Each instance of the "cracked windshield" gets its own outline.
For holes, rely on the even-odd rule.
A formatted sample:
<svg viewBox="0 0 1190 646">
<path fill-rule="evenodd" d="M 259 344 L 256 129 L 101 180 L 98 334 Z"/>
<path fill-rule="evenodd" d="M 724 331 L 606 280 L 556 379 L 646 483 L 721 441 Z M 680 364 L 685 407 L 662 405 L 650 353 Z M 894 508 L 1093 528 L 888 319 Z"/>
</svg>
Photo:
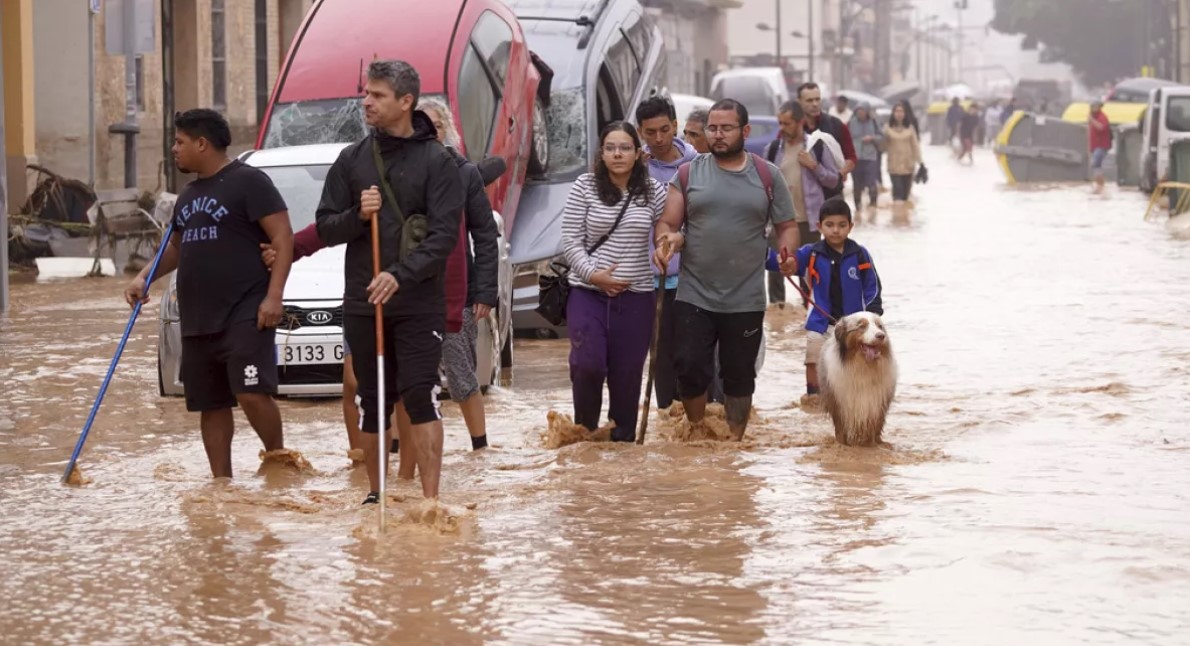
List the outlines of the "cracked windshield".
<svg viewBox="0 0 1190 646">
<path fill-rule="evenodd" d="M 1190 0 L 776 0 L 772 2 L 463 0 L 94 1 L 2 0 L 0 130 L 0 574 L 0 642 L 15 644 L 835 645 L 1172 645 L 1190 643 L 1190 51 Z"/>
</svg>

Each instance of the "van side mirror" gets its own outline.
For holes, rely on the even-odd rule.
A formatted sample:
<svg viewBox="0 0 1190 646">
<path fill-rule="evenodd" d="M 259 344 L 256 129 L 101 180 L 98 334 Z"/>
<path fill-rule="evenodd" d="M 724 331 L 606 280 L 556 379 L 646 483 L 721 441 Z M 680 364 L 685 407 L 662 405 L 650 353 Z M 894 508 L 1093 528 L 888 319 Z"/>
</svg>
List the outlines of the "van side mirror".
<svg viewBox="0 0 1190 646">
<path fill-rule="evenodd" d="M 477 164 L 479 170 L 485 186 L 489 185 L 501 177 L 507 170 L 507 165 L 504 159 L 498 156 L 492 156 L 484 159 Z"/>
</svg>

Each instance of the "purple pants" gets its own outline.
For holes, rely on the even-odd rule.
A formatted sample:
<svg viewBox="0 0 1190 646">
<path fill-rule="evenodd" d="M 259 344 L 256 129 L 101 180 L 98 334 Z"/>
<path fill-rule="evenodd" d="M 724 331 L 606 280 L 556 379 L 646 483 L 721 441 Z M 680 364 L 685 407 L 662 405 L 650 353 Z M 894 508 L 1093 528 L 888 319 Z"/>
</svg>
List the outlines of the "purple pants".
<svg viewBox="0 0 1190 646">
<path fill-rule="evenodd" d="M 625 292 L 611 299 L 603 293 L 575 286 L 570 291 L 567 309 L 567 323 L 571 346 L 569 363 L 576 424 L 592 429 L 598 428 L 602 409 L 603 386 L 606 380 L 609 396 L 609 416 L 617 425 L 612 438 L 617 441 L 634 441 L 638 416 L 643 374 L 650 343 L 655 313 L 655 293 Z"/>
</svg>

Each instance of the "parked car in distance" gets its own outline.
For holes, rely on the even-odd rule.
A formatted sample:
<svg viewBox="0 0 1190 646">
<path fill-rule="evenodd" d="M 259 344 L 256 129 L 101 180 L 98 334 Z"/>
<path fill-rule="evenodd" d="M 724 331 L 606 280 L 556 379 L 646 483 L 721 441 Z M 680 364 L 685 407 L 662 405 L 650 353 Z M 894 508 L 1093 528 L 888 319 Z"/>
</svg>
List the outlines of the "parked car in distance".
<svg viewBox="0 0 1190 646">
<path fill-rule="evenodd" d="M 642 100 L 661 93 L 666 84 L 665 52 L 660 32 L 636 0 L 508 0 L 522 26 L 529 47 L 553 72 L 547 121 L 549 129 L 549 162 L 543 174 L 528 179 L 512 226 L 512 262 L 517 271 L 514 283 L 514 328 L 550 336 L 566 334 L 564 330 L 552 327 L 534 311 L 538 302 L 538 278 L 561 252 L 561 223 L 563 209 L 572 184 L 579 175 L 591 169 L 596 157 L 599 131 L 611 121 L 633 120 L 636 107 Z"/>
<path fill-rule="evenodd" d="M 285 319 L 276 334 L 279 394 L 293 396 L 337 396 L 341 394 L 344 353 L 343 342 L 344 244 L 323 249 L 293 264 L 284 292 Z M 238 159 L 259 168 L 269 176 L 287 204 L 292 227 L 296 232 L 312 224 L 328 170 L 346 145 L 339 143 L 276 148 L 244 152 Z M 477 348 L 477 377 L 482 388 L 496 383 L 502 364 L 502 352 L 511 353 L 511 326 L 512 274 L 503 222 L 499 212 L 493 215 L 500 233 L 499 304 L 488 318 L 480 321 Z M 181 338 L 175 271 L 161 299 L 158 352 L 158 375 L 160 395 L 183 395 L 184 387 L 180 379 Z"/>
<path fill-rule="evenodd" d="M 504 159 L 509 171 L 486 189 L 494 209 L 505 215 L 511 231 L 526 175 L 549 165 L 548 131 L 545 123 L 548 92 L 538 92 L 542 77 L 526 46 L 520 23 L 509 9 L 499 0 L 443 0 L 431 3 L 406 0 L 317 0 L 308 12 L 284 61 L 261 125 L 256 148 L 332 143 L 353 143 L 366 134 L 361 103 L 365 66 L 376 57 L 401 59 L 413 65 L 420 73 L 422 96 L 440 98 L 451 107 L 462 138 L 462 150 L 475 163 L 493 154 Z"/>
<path fill-rule="evenodd" d="M 750 118 L 754 116 L 767 116 L 776 117 L 780 106 L 791 98 L 791 93 L 786 84 L 784 75 L 779 67 L 746 67 L 721 71 L 714 76 L 711 83 L 710 98 L 716 101 L 727 98 L 733 99 L 743 104 L 748 110 Z"/>
<path fill-rule="evenodd" d="M 751 128 L 749 136 L 745 139 L 745 150 L 763 156 L 769 143 L 780 136 L 780 125 L 777 117 L 771 116 L 754 116 L 749 113 L 749 124 Z"/>
</svg>

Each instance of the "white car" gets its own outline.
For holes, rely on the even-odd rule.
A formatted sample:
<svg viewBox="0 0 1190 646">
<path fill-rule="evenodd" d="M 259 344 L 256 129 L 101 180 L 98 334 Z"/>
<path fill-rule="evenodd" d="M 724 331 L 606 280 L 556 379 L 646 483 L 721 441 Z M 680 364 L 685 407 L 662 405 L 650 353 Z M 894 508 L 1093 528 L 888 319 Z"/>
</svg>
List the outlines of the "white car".
<svg viewBox="0 0 1190 646">
<path fill-rule="evenodd" d="M 317 397 L 341 395 L 344 353 L 343 342 L 344 244 L 323 249 L 293 264 L 284 293 L 285 320 L 278 328 L 276 340 L 280 395 Z M 264 171 L 272 180 L 287 204 L 293 230 L 297 232 L 313 223 L 327 172 L 347 143 L 273 148 L 243 153 L 238 159 Z M 512 274 L 503 221 L 499 214 L 493 214 L 500 234 L 499 269 L 499 305 L 488 319 L 480 321 L 477 348 L 477 378 L 483 390 L 497 382 L 501 367 L 511 367 L 511 324 Z M 159 391 L 161 395 L 179 396 L 185 393 L 180 377 L 181 338 L 178 310 L 175 273 L 171 277 L 161 301 L 158 356 Z"/>
<path fill-rule="evenodd" d="M 701 96 L 682 94 L 671 94 L 669 97 L 674 106 L 679 124 L 677 129 L 680 137 L 684 131 L 686 123 L 686 117 L 695 109 L 709 110 L 714 104 L 712 100 Z"/>
</svg>

